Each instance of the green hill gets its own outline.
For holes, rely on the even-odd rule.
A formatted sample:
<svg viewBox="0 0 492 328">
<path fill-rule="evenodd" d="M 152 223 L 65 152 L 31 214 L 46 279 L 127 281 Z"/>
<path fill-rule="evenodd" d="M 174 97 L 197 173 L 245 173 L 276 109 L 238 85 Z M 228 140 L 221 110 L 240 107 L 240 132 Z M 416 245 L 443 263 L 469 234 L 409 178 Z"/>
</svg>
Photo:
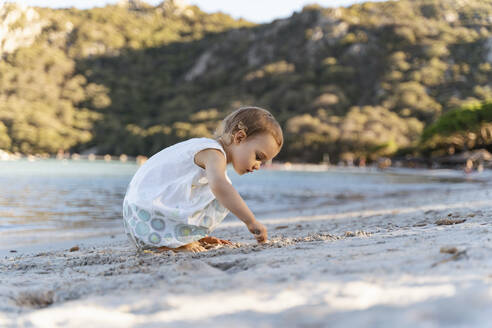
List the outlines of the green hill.
<svg viewBox="0 0 492 328">
<path fill-rule="evenodd" d="M 195 6 L 178 6 L 173 0 L 154 7 L 139 1 L 89 10 L 30 8 L 7 4 L 0 8 L 0 20 L 7 31 L 0 39 L 0 148 L 25 153 L 54 153 L 60 149 L 80 152 L 95 147 L 99 153 L 150 155 L 173 143 L 193 136 L 210 136 L 219 120 L 238 106 L 252 104 L 269 108 L 283 125 L 286 141 L 279 158 L 286 160 L 320 161 L 326 153 L 333 160 L 363 156 L 371 159 L 419 149 L 421 133 L 443 114 L 459 106 L 492 98 L 492 0 L 404 0 L 363 4 L 334 9 L 309 6 L 289 18 L 257 25 L 222 14 L 207 14 Z M 446 149 L 445 143 L 436 143 L 435 148 Z"/>
<path fill-rule="evenodd" d="M 430 153 L 433 155 L 444 155 L 447 153 L 461 152 L 469 149 L 480 148 L 490 148 L 492 144 L 492 101 L 479 104 L 470 104 L 450 111 L 444 114 L 435 122 L 429 126 L 423 131 L 419 148 L 425 153 Z"/>
</svg>

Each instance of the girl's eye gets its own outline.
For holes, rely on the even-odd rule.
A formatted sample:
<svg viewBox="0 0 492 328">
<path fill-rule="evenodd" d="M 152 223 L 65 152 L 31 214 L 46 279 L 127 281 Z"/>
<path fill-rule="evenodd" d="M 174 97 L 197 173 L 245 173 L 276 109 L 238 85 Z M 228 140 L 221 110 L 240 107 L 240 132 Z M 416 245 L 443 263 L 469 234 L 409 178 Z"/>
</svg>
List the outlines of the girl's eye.
<svg viewBox="0 0 492 328">
<path fill-rule="evenodd" d="M 257 161 L 261 161 L 261 159 L 259 155 L 257 153 L 256 155 L 256 159 Z"/>
</svg>

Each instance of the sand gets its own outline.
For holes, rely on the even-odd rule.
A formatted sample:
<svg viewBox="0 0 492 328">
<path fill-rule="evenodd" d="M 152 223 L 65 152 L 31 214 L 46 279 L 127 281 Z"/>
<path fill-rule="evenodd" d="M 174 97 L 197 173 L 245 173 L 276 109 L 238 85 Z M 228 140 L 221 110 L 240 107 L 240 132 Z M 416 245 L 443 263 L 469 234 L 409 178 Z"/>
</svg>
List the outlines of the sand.
<svg viewBox="0 0 492 328">
<path fill-rule="evenodd" d="M 0 327 L 188 327 L 193 326 L 244 327 L 489 327 L 492 320 L 492 186 L 483 183 L 473 190 L 445 190 L 441 192 L 396 195 L 382 199 L 365 199 L 329 209 L 315 215 L 263 220 L 269 230 L 270 241 L 264 245 L 257 245 L 241 222 L 225 222 L 213 235 L 234 241 L 233 247 L 221 247 L 197 254 L 151 253 L 138 253 L 122 234 L 58 246 L 41 252 L 28 248 L 0 257 Z"/>
</svg>

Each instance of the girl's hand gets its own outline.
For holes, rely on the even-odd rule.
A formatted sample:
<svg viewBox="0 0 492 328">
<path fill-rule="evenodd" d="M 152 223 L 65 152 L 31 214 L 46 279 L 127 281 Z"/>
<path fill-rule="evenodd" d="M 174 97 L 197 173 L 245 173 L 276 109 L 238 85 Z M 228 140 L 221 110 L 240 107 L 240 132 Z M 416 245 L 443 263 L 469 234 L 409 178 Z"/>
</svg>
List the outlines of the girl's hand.
<svg viewBox="0 0 492 328">
<path fill-rule="evenodd" d="M 247 226 L 249 230 L 255 237 L 258 243 L 264 243 L 268 240 L 267 234 L 267 230 L 265 226 L 256 220 Z"/>
</svg>

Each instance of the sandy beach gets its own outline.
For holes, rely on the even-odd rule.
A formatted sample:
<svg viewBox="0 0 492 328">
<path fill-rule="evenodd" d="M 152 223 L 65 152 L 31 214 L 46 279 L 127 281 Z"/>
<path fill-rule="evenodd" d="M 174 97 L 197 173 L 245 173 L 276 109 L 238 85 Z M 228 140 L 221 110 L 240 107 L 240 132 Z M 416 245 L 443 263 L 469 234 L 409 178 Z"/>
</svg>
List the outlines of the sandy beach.
<svg viewBox="0 0 492 328">
<path fill-rule="evenodd" d="M 364 199 L 313 215 L 263 220 L 269 230 L 270 241 L 264 245 L 256 244 L 241 222 L 225 222 L 213 235 L 234 241 L 234 246 L 221 247 L 197 254 L 186 254 L 137 252 L 122 233 L 77 243 L 67 243 L 39 252 L 39 248 L 18 249 L 16 253 L 4 253 L 0 259 L 0 327 L 188 327 L 192 326 L 217 327 L 489 327 L 492 320 L 492 185 L 484 184 L 472 189 L 396 195 L 388 198 Z"/>
</svg>

